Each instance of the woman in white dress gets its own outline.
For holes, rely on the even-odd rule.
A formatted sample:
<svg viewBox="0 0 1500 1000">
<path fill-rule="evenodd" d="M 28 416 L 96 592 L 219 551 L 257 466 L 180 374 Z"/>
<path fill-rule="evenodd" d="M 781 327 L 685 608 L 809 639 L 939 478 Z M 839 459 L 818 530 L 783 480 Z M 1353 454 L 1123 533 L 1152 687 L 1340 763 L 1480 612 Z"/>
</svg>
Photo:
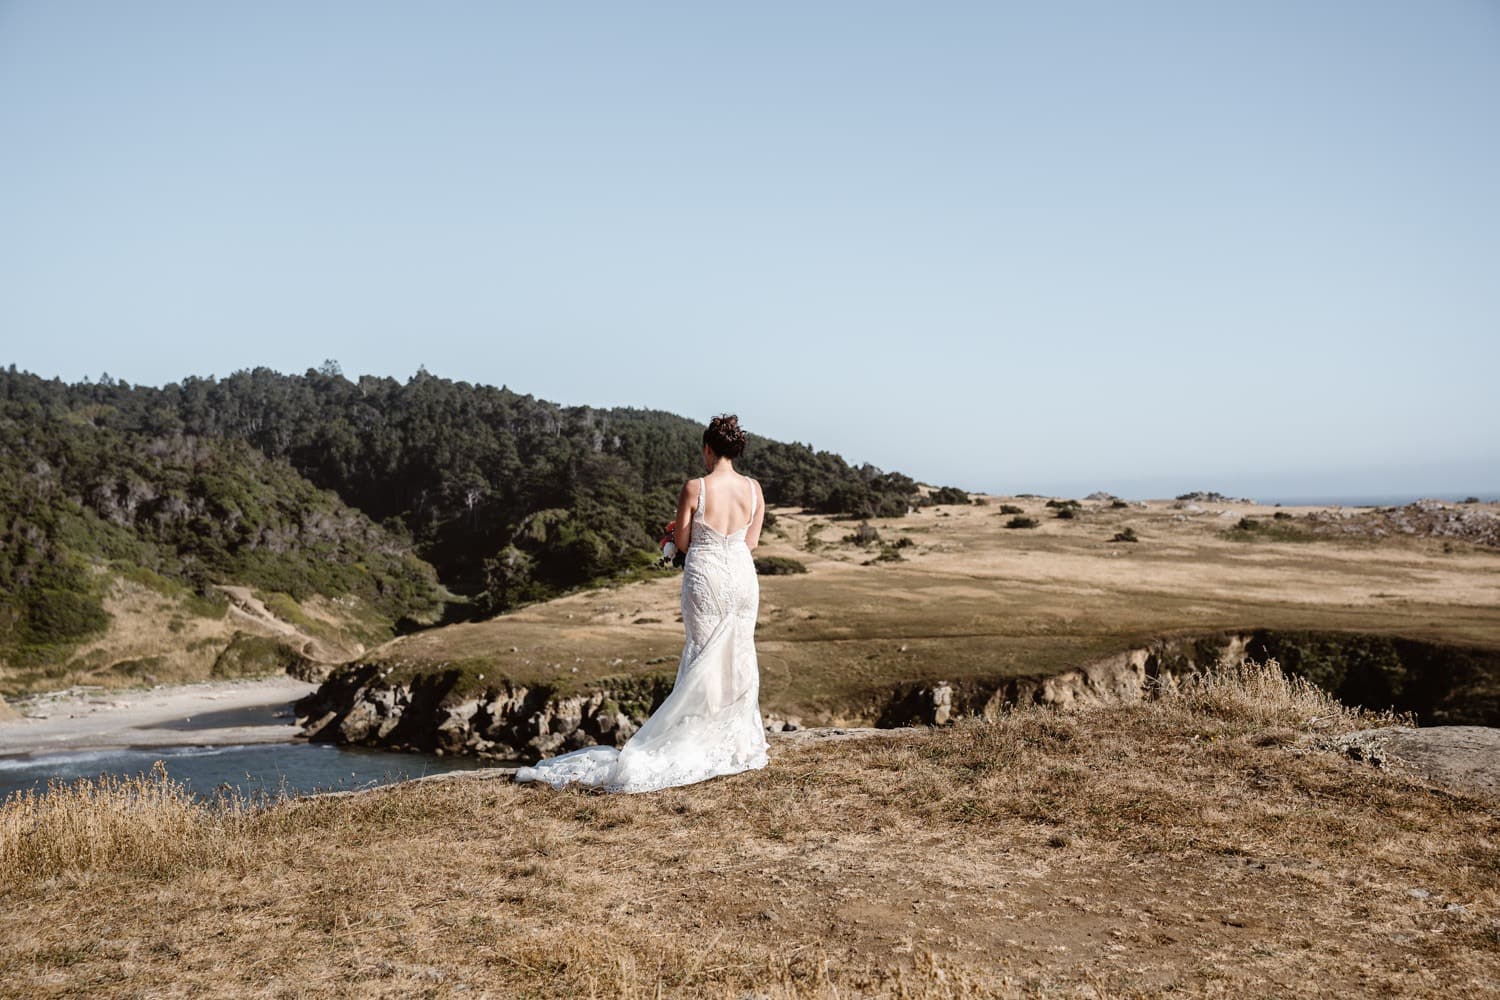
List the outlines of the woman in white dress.
<svg viewBox="0 0 1500 1000">
<path fill-rule="evenodd" d="M 680 604 L 686 637 L 672 693 L 622 748 L 593 746 L 544 760 L 518 771 L 517 781 L 541 781 L 558 788 L 570 783 L 620 792 L 644 792 L 766 766 L 767 744 L 758 702 L 759 678 L 754 639 L 760 591 L 751 552 L 757 545 L 764 518 L 764 498 L 758 482 L 737 472 L 732 463 L 744 450 L 745 436 L 734 414 L 715 417 L 703 434 L 702 456 L 707 475 L 684 483 L 678 501 L 676 545 L 686 552 Z"/>
</svg>

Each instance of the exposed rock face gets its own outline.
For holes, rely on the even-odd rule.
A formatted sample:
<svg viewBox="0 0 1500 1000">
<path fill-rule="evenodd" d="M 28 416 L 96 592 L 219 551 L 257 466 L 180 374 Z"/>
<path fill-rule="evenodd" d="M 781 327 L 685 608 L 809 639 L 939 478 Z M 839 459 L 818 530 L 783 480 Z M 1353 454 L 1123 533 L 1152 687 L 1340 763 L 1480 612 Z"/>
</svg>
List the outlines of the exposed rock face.
<svg viewBox="0 0 1500 1000">
<path fill-rule="evenodd" d="M 1328 747 L 1380 766 L 1406 767 L 1430 780 L 1500 797 L 1500 729 L 1475 726 L 1442 726 L 1416 729 L 1398 726 L 1363 731 L 1339 737 L 1329 742 Z"/>
<path fill-rule="evenodd" d="M 877 694 L 866 704 L 838 714 L 820 713 L 807 724 L 892 728 L 916 725 L 944 725 L 963 716 L 996 717 L 1017 705 L 1045 705 L 1062 709 L 1139 702 L 1176 689 L 1179 678 L 1222 662 L 1275 657 L 1284 667 L 1357 704 L 1415 712 L 1423 722 L 1487 721 L 1500 704 L 1493 680 L 1497 654 L 1352 633 L 1274 633 L 1260 630 L 1195 638 L 1164 639 L 1053 674 L 916 682 Z M 298 722 L 311 739 L 404 749 L 531 760 L 595 744 L 622 746 L 671 691 L 673 675 L 658 674 L 600 680 L 579 691 L 499 682 L 479 696 L 456 694 L 457 672 L 426 674 L 407 684 L 392 684 L 374 664 L 337 671 L 318 690 L 297 703 Z M 804 726 L 803 718 L 765 715 L 770 733 L 795 732 Z M 1480 714 L 1472 718 L 1455 715 L 1459 703 Z"/>
<path fill-rule="evenodd" d="M 0 697 L 0 721 L 10 721 L 20 718 L 20 714 L 14 709 L 6 703 L 4 699 Z"/>
<path fill-rule="evenodd" d="M 1055 674 L 953 683 L 945 681 L 897 690 L 876 720 L 877 726 L 942 725 L 962 715 L 981 715 L 991 720 L 1015 705 L 1047 705 L 1065 709 L 1095 705 L 1138 702 L 1175 688 L 1179 675 L 1208 667 L 1226 658 L 1232 662 L 1243 656 L 1248 639 L 1242 635 L 1230 635 L 1206 640 L 1163 640 Z"/>
<path fill-rule="evenodd" d="M 411 684 L 390 684 L 376 665 L 364 665 L 335 673 L 316 691 L 296 703 L 298 722 L 310 739 L 449 754 L 468 753 L 511 759 L 533 759 L 596 744 L 622 746 L 671 691 L 673 676 L 662 674 L 602 680 L 584 692 L 563 692 L 550 688 L 497 684 L 480 697 L 454 697 L 455 675 L 428 675 Z M 1245 637 L 1224 636 L 1206 640 L 1164 640 L 1053 675 L 908 685 L 896 690 L 866 713 L 858 713 L 847 723 L 888 728 L 916 725 L 944 725 L 967 714 L 993 718 L 1016 704 L 1043 704 L 1062 708 L 1140 701 L 1174 685 L 1179 674 L 1244 654 Z M 766 715 L 767 729 L 774 733 L 798 731 L 802 720 Z"/>
<path fill-rule="evenodd" d="M 312 740 L 456 754 L 468 753 L 507 758 L 536 758 L 596 744 L 621 746 L 671 691 L 672 676 L 652 675 L 601 681 L 589 692 L 563 693 L 551 688 L 497 684 L 480 697 L 455 698 L 450 693 L 455 677 L 425 677 L 410 685 L 387 683 L 378 667 L 365 666 L 333 675 L 321 688 L 296 703 L 298 723 Z"/>
</svg>

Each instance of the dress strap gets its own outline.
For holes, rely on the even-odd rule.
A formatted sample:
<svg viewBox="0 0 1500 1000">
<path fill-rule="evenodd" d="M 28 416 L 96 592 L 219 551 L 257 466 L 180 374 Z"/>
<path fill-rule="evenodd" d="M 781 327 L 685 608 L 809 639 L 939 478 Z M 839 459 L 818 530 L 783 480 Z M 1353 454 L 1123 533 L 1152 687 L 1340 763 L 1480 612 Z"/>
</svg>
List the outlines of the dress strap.
<svg viewBox="0 0 1500 1000">
<path fill-rule="evenodd" d="M 700 477 L 700 491 L 697 504 L 697 508 L 699 512 L 703 512 L 706 490 L 706 482 L 704 478 Z"/>
<path fill-rule="evenodd" d="M 753 523 L 756 511 L 756 488 L 754 480 L 747 477 L 751 483 L 751 489 L 752 493 L 751 500 L 751 506 L 749 519 L 746 524 L 746 527 Z"/>
</svg>

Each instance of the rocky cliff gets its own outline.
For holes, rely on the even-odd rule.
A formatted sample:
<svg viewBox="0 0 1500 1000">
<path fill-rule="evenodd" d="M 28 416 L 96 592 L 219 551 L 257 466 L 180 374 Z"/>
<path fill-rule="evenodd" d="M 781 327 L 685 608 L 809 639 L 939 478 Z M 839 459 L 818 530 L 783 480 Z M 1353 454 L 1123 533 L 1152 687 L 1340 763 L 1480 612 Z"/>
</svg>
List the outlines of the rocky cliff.
<svg viewBox="0 0 1500 1000">
<path fill-rule="evenodd" d="M 674 677 L 665 673 L 607 678 L 579 690 L 498 682 L 478 697 L 452 695 L 456 677 L 437 673 L 410 683 L 389 683 L 380 667 L 366 664 L 338 672 L 296 705 L 299 724 L 310 739 L 379 747 L 529 760 L 594 744 L 622 745 L 670 692 Z M 1088 705 L 1137 702 L 1174 687 L 1178 675 L 1243 655 L 1248 639 L 1244 635 L 1230 634 L 1194 639 L 1164 639 L 1056 674 L 951 682 L 914 683 L 872 695 L 867 704 L 836 713 L 819 713 L 819 722 L 845 726 L 943 725 L 961 716 L 995 717 L 1017 704 L 1052 705 L 1063 709 Z M 768 729 L 777 732 L 800 729 L 801 718 L 766 717 Z"/>
<path fill-rule="evenodd" d="M 803 725 L 888 728 L 945 724 L 965 715 L 994 719 L 1016 705 L 1045 705 L 1063 708 L 1139 702 L 1175 688 L 1179 677 L 1227 661 L 1276 659 L 1289 674 L 1300 675 L 1349 704 L 1409 713 L 1422 724 L 1495 726 L 1500 720 L 1500 652 L 1363 633 L 1257 630 L 1163 639 L 1051 674 L 916 681 L 873 691 L 857 704 L 813 707 L 796 716 L 766 715 L 769 731 L 795 731 Z M 367 664 L 341 669 L 297 705 L 299 722 L 310 739 L 423 751 L 532 759 L 594 744 L 622 745 L 671 691 L 671 673 L 620 676 L 573 686 L 523 685 L 501 680 L 477 695 L 461 684 L 459 672 L 438 670 L 404 683 L 393 683 L 382 666 Z"/>
<path fill-rule="evenodd" d="M 407 683 L 388 683 L 379 667 L 366 665 L 340 671 L 296 705 L 298 723 L 311 740 L 443 753 L 470 753 L 499 758 L 535 758 L 595 744 L 622 745 L 665 698 L 673 683 L 673 675 L 655 674 L 604 679 L 580 691 L 542 685 L 526 686 L 500 681 L 478 697 L 454 697 L 452 678 L 439 674 Z"/>
</svg>

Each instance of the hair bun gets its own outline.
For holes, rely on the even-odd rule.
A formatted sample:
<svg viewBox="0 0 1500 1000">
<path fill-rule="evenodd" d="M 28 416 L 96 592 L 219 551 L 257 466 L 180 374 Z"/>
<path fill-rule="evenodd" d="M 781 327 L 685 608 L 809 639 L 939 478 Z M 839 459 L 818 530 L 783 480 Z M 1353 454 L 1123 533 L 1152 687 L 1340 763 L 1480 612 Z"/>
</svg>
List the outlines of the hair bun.
<svg viewBox="0 0 1500 1000">
<path fill-rule="evenodd" d="M 717 454 L 724 457 L 735 458 L 742 454 L 746 441 L 746 434 L 739 425 L 737 415 L 733 414 L 721 414 L 713 417 L 703 435 L 703 442 Z"/>
</svg>

